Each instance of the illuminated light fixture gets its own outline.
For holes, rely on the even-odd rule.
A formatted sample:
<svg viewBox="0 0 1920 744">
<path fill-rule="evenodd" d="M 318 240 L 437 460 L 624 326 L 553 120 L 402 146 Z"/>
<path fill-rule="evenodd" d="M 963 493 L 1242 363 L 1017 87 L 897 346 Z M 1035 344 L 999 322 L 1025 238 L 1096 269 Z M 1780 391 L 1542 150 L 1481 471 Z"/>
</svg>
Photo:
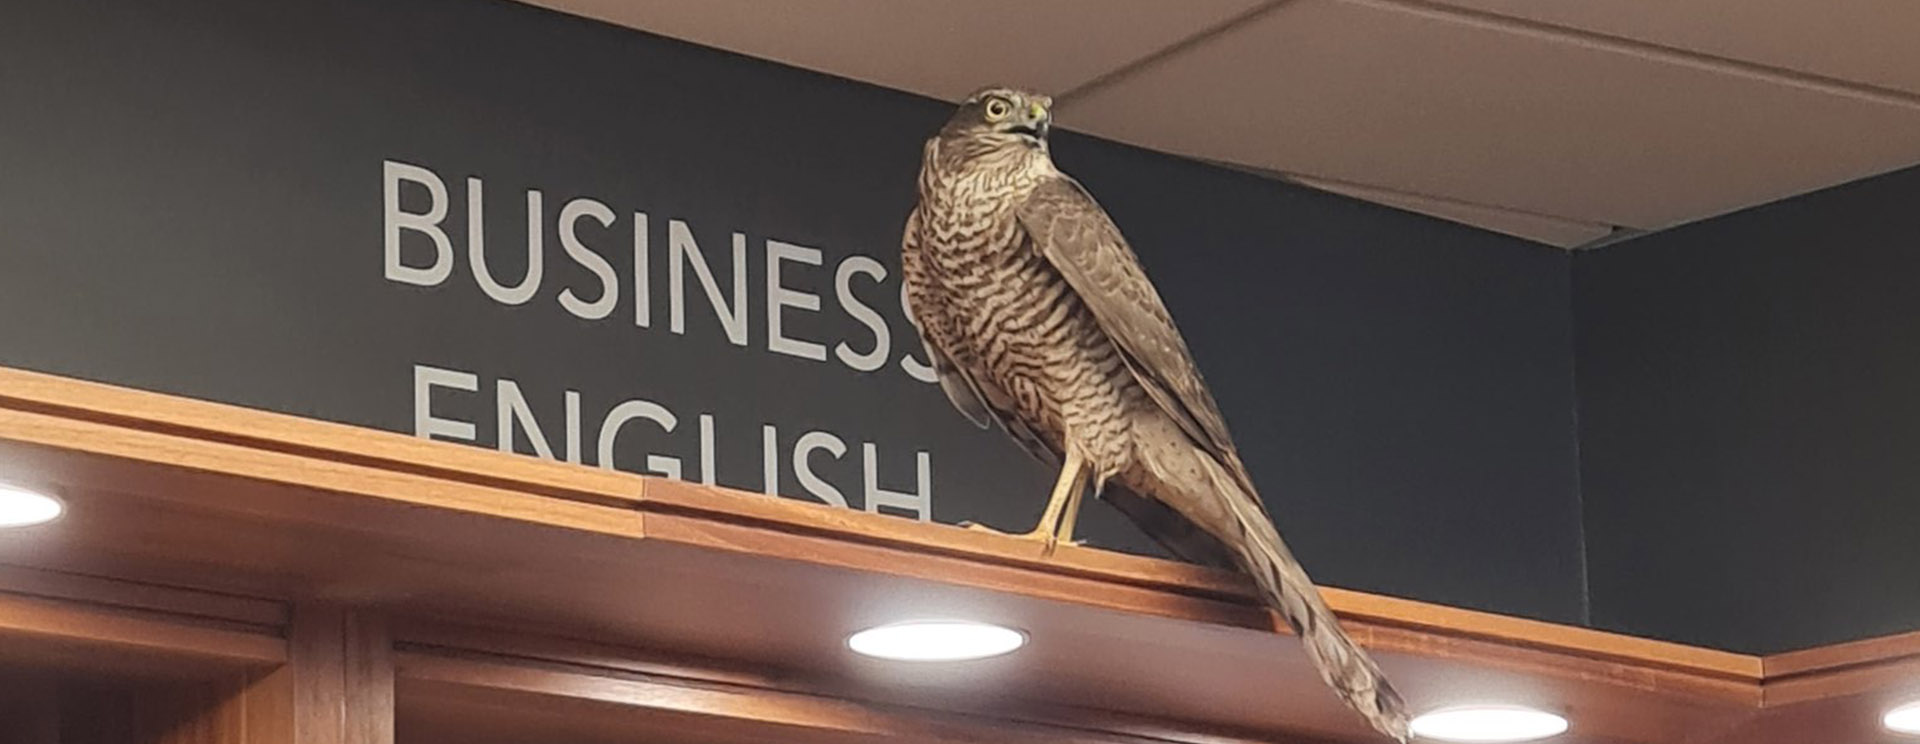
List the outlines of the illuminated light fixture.
<svg viewBox="0 0 1920 744">
<path fill-rule="evenodd" d="M 1920 701 L 1914 701 L 1896 707 L 1886 712 L 1882 718 L 1882 725 L 1891 732 L 1904 735 L 1913 735 L 1920 736 Z"/>
<path fill-rule="evenodd" d="M 58 518 L 64 511 L 63 503 L 52 497 L 9 485 L 0 484 L 0 528 L 28 526 L 48 522 Z"/>
<path fill-rule="evenodd" d="M 1520 706 L 1483 705 L 1457 707 L 1438 710 L 1416 717 L 1411 724 L 1412 732 L 1419 737 L 1446 742 L 1528 742 L 1555 736 L 1568 730 L 1568 720 L 1558 715 Z"/>
<path fill-rule="evenodd" d="M 935 662 L 981 659 L 1007 654 L 1023 646 L 1028 638 L 1025 633 L 1008 628 L 979 622 L 948 620 L 930 620 L 897 623 L 866 629 L 853 634 L 847 640 L 848 648 L 862 655 L 891 660 Z"/>
</svg>

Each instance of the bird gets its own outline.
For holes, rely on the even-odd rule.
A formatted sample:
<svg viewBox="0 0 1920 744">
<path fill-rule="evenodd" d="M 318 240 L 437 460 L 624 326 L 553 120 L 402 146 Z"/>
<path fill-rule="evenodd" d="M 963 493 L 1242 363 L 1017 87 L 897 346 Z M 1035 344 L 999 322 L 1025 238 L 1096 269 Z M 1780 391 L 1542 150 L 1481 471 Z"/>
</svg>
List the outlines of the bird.
<svg viewBox="0 0 1920 744">
<path fill-rule="evenodd" d="M 1035 529 L 1015 536 L 1041 543 L 1042 556 L 1053 556 L 1058 544 L 1071 541 L 1085 492 L 1111 504 L 1178 558 L 1247 573 L 1267 606 L 1281 615 L 1298 636 L 1323 681 L 1378 732 L 1403 743 L 1409 738 L 1408 708 L 1373 659 L 1348 636 L 1273 523 L 1182 334 L 1136 255 L 1107 212 L 1078 181 L 1058 169 L 1050 154 L 1052 97 L 1010 87 L 989 85 L 969 95 L 923 146 L 917 202 L 905 220 L 901 255 L 907 310 L 941 390 L 964 417 L 980 429 L 1000 428 L 1028 453 L 1060 472 Z"/>
</svg>

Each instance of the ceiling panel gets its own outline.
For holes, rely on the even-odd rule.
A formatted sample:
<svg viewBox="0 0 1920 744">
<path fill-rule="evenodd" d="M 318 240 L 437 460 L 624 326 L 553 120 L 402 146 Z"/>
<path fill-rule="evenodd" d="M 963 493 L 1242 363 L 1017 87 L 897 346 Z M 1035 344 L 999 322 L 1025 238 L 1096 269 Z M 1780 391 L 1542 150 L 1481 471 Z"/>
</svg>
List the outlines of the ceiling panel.
<svg viewBox="0 0 1920 744">
<path fill-rule="evenodd" d="M 1578 221 L 1646 228 L 1662 227 L 1920 162 L 1920 106 L 1848 96 L 1536 33 L 1524 33 L 1407 3 L 1370 0 L 1298 0 L 1066 103 L 1058 114 L 1062 125 L 1166 151 Z"/>
<path fill-rule="evenodd" d="M 1920 33 L 1920 2 L 1909 0 L 1657 0 L 1437 0 L 1441 3 L 1622 37 L 1733 59 L 1920 94 L 1920 66 L 1917 62 L 1915 35 Z"/>
<path fill-rule="evenodd" d="M 1429 197 L 1388 191 L 1360 185 L 1291 176 L 1288 180 L 1307 186 L 1434 217 L 1476 226 L 1485 229 L 1563 248 L 1574 248 L 1611 235 L 1614 229 L 1610 226 L 1524 213 Z"/>
<path fill-rule="evenodd" d="M 802 67 L 953 101 L 986 84 L 1007 84 L 1060 92 L 1227 21 L 1263 3 L 1257 0 L 969 0 L 530 0 L 534 4 Z"/>
<path fill-rule="evenodd" d="M 949 101 L 991 81 L 1061 93 L 1120 70 L 1110 81 L 1059 105 L 1062 126 L 1215 162 L 1230 162 L 1346 194 L 1558 245 L 1574 245 L 1619 226 L 1652 230 L 1920 163 L 1920 45 L 1907 40 L 1920 23 L 1918 0 L 968 0 L 526 0 L 534 4 Z"/>
</svg>

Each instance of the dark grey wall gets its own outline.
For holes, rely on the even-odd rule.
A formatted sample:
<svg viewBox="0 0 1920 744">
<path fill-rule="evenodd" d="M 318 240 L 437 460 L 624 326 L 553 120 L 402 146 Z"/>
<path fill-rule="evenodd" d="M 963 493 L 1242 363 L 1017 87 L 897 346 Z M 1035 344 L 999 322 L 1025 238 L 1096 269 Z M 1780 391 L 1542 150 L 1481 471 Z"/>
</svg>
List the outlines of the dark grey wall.
<svg viewBox="0 0 1920 744">
<path fill-rule="evenodd" d="M 1750 652 L 1774 652 L 1920 627 L 1920 596 L 1913 571 L 1920 566 L 1920 228 L 1920 168 L 1870 179 L 1577 255 L 1574 263 L 1582 467 L 1593 617 L 1599 627 Z"/>
<path fill-rule="evenodd" d="M 995 434 L 972 431 L 934 388 L 901 372 L 913 333 L 895 303 L 897 273 L 856 284 L 856 299 L 884 314 L 893 344 L 884 369 L 868 372 L 768 351 L 765 251 L 770 238 L 820 249 L 823 267 L 789 264 L 782 283 L 823 297 L 821 311 L 787 310 L 789 335 L 866 350 L 874 339 L 836 297 L 832 269 L 864 255 L 892 267 L 922 140 L 947 114 L 943 104 L 507 3 L 476 0 L 173 0 L 10 0 L 0 13 L 0 363 L 398 431 L 414 432 L 413 364 L 475 373 L 479 391 L 438 390 L 429 401 L 434 414 L 476 423 L 475 444 L 494 445 L 499 379 L 515 380 L 556 451 L 562 449 L 563 391 L 579 392 L 586 464 L 598 462 L 592 433 L 615 402 L 641 397 L 677 412 L 680 428 L 670 435 L 642 422 L 621 430 L 616 465 L 637 470 L 649 452 L 679 457 L 691 478 L 700 462 L 696 415 L 712 414 L 718 483 L 757 491 L 765 485 L 761 425 L 777 425 L 776 452 L 788 453 L 803 430 L 833 433 L 846 453 L 814 452 L 813 470 L 861 508 L 863 443 L 875 443 L 882 488 L 915 490 L 915 453 L 928 453 L 934 519 L 1027 527 L 1050 478 Z M 1197 350 L 1285 532 L 1323 583 L 1561 621 L 1583 619 L 1571 395 L 1568 257 L 1530 243 L 1099 141 L 1063 134 L 1057 157 L 1106 203 L 1142 253 Z M 424 288 L 383 277 L 383 160 L 430 167 L 451 190 L 445 227 L 456 250 L 450 279 Z M 554 213 L 583 195 L 607 204 L 619 220 L 580 233 L 629 287 L 634 211 L 649 213 L 652 326 L 638 328 L 630 290 L 607 320 L 577 319 L 557 303 L 563 290 L 599 297 L 596 277 L 562 253 Z M 667 331 L 668 220 L 686 220 L 727 287 L 730 232 L 747 235 L 748 343 L 732 345 L 702 299 L 693 299 L 684 335 Z M 506 282 L 526 271 L 525 189 L 543 190 L 546 279 L 527 305 L 488 300 L 465 259 L 466 177 L 484 177 L 487 261 Z M 1141 539 L 1099 508 L 1088 523 L 1095 543 L 1140 550 Z M 784 459 L 773 484 L 784 496 L 819 499 Z M 403 248 L 414 265 L 434 255 L 424 234 L 406 233 Z M 405 209 L 423 210 L 426 190 L 409 186 Z"/>
</svg>

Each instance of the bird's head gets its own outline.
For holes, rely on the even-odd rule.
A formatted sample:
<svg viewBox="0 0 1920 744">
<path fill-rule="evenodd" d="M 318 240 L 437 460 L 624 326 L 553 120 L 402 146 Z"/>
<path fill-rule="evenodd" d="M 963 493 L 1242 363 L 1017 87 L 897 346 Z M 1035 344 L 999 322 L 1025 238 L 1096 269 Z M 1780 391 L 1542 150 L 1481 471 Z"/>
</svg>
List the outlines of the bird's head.
<svg viewBox="0 0 1920 744">
<path fill-rule="evenodd" d="M 1046 141 L 1052 119 L 1050 97 L 1016 89 L 996 86 L 981 89 L 963 101 L 942 130 L 944 136 L 963 136 L 993 139 L 1013 143 L 1040 145 Z"/>
</svg>

